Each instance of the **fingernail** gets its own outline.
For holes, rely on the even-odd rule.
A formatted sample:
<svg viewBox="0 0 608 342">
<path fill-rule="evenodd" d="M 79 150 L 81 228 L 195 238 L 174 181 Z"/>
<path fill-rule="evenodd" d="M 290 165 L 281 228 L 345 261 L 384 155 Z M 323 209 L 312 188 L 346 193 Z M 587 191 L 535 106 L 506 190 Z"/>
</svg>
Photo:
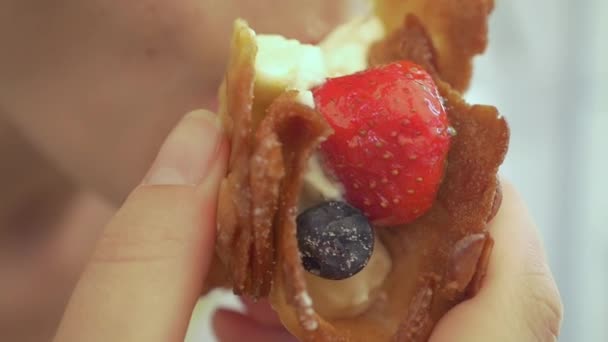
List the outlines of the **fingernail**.
<svg viewBox="0 0 608 342">
<path fill-rule="evenodd" d="M 196 185 L 203 179 L 212 167 L 218 153 L 222 138 L 222 130 L 219 118 L 216 114 L 203 110 L 197 110 L 186 114 L 165 140 L 152 166 L 144 179 L 143 184 L 152 185 Z"/>
</svg>

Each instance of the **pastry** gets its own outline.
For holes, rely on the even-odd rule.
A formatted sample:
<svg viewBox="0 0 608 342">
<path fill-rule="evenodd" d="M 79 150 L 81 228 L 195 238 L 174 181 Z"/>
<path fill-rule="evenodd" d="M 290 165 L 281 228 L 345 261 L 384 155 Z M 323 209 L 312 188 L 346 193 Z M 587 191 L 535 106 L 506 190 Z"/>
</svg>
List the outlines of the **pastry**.
<svg viewBox="0 0 608 342">
<path fill-rule="evenodd" d="M 487 224 L 499 208 L 501 196 L 497 173 L 507 151 L 509 136 L 508 124 L 493 106 L 466 104 L 461 95 L 470 82 L 473 57 L 486 49 L 487 19 L 493 5 L 491 0 L 437 1 L 411 0 L 376 0 L 374 13 L 341 26 L 316 47 L 274 35 L 258 35 L 241 20 L 235 22 L 230 61 L 220 92 L 220 112 L 232 144 L 227 176 L 221 184 L 218 211 L 217 259 L 212 272 L 213 285 L 231 287 L 237 295 L 268 299 L 288 330 L 303 341 L 426 341 L 437 321 L 453 306 L 476 294 L 481 284 L 492 248 L 492 239 L 487 232 Z"/>
</svg>

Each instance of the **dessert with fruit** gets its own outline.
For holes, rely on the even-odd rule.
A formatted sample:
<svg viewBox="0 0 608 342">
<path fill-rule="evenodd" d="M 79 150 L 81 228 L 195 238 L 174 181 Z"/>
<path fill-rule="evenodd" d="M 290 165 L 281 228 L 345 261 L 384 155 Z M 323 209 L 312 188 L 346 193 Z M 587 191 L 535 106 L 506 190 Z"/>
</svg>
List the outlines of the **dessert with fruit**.
<svg viewBox="0 0 608 342">
<path fill-rule="evenodd" d="M 243 21 L 236 21 L 232 43 L 232 55 L 220 93 L 221 113 L 232 144 L 228 172 L 219 192 L 216 285 L 230 287 L 237 295 L 268 299 L 286 327 L 302 341 L 426 341 L 438 320 L 452 307 L 476 294 L 480 287 L 493 245 L 486 226 L 500 206 L 500 187 L 496 175 L 508 148 L 509 130 L 505 120 L 493 106 L 469 105 L 461 97 L 470 80 L 472 58 L 486 48 L 487 18 L 494 4 L 489 0 L 466 0 L 456 6 L 450 0 L 428 1 L 377 0 L 374 13 L 339 27 L 318 45 L 310 45 L 276 35 L 258 35 Z"/>
</svg>

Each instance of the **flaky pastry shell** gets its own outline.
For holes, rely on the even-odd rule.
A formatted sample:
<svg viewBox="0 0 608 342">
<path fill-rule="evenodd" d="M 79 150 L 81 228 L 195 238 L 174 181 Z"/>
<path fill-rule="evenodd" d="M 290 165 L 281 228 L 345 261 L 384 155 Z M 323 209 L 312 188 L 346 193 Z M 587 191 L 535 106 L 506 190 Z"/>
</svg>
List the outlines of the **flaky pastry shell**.
<svg viewBox="0 0 608 342">
<path fill-rule="evenodd" d="M 353 318 L 329 320 L 315 313 L 314 299 L 309 296 L 299 255 L 295 221 L 302 180 L 311 154 L 332 131 L 320 114 L 295 100 L 298 92 L 286 90 L 267 107 L 260 120 L 253 118 L 256 45 L 255 34 L 241 19 L 235 23 L 230 60 L 220 95 L 220 113 L 231 141 L 231 153 L 227 175 L 221 185 L 218 212 L 217 260 L 212 276 L 216 285 L 229 286 L 236 294 L 257 298 L 268 298 L 284 324 L 295 336 L 304 341 L 426 341 L 437 321 L 451 308 L 476 293 L 484 276 L 493 243 L 487 231 L 487 224 L 499 207 L 501 199 L 497 173 L 508 148 L 509 130 L 506 122 L 492 106 L 466 104 L 460 93 L 470 84 L 472 57 L 486 49 L 487 18 L 493 6 L 490 0 L 387 0 L 376 2 L 376 14 L 383 20 L 387 35 L 369 49 L 369 66 L 405 59 L 412 60 L 426 69 L 434 78 L 444 102 L 450 124 L 455 130 L 448 156 L 446 173 L 432 209 L 410 225 L 377 228 L 376 233 L 386 247 L 392 259 L 392 268 L 381 289 L 381 293 L 367 311 Z"/>
</svg>

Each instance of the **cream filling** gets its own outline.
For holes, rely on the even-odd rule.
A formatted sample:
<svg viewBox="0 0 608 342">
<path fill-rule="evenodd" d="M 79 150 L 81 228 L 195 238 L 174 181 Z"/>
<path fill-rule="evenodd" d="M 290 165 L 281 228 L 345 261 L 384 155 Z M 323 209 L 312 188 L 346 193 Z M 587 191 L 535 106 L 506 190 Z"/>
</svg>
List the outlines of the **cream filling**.
<svg viewBox="0 0 608 342">
<path fill-rule="evenodd" d="M 293 89 L 301 91 L 307 91 L 316 86 L 322 84 L 327 77 L 337 77 L 355 73 L 364 70 L 367 65 L 367 52 L 370 46 L 384 36 L 384 29 L 380 20 L 376 17 L 361 17 L 339 27 L 332 32 L 318 45 L 304 44 L 294 39 L 288 39 L 282 36 L 262 34 L 256 36 L 258 51 L 256 59 L 256 88 L 263 88 L 267 91 Z"/>
<path fill-rule="evenodd" d="M 377 238 L 372 256 L 367 265 L 357 274 L 347 279 L 338 281 L 321 278 L 307 272 L 305 274 L 309 295 L 313 298 L 315 311 L 323 317 L 333 319 L 353 317 L 365 312 L 373 301 L 381 293 L 381 286 L 389 273 L 392 265 L 391 258 L 383 244 Z"/>
<path fill-rule="evenodd" d="M 257 35 L 258 53 L 256 59 L 255 103 L 253 108 L 258 110 L 257 116 L 275 98 L 284 91 L 293 89 L 299 91 L 297 99 L 300 103 L 315 108 L 314 100 L 310 89 L 323 83 L 327 77 L 337 77 L 363 71 L 367 65 L 367 52 L 371 44 L 381 39 L 384 35 L 384 29 L 379 19 L 375 17 L 367 17 L 354 20 L 339 27 L 317 46 L 306 44 L 277 35 Z M 335 281 L 323 279 L 308 273 L 305 274 L 309 292 L 313 300 L 316 311 L 326 318 L 343 318 L 355 316 L 367 310 L 380 291 L 380 287 L 391 269 L 391 259 L 385 247 L 377 238 L 372 256 L 364 269 L 354 276 L 344 280 Z M 344 192 L 343 186 L 324 172 L 319 156 L 315 153 L 309 160 L 308 170 L 305 175 L 299 205 L 300 211 L 324 200 L 342 200 Z"/>
<path fill-rule="evenodd" d="M 382 39 L 385 35 L 384 26 L 378 17 L 364 17 L 358 18 L 338 27 L 327 36 L 319 45 L 325 58 L 326 68 L 328 71 L 327 77 L 337 77 L 352 74 L 364 70 L 367 66 L 368 50 L 373 43 Z"/>
<path fill-rule="evenodd" d="M 323 169 L 320 157 L 317 153 L 314 153 L 308 161 L 308 169 L 304 176 L 302 190 L 300 194 L 299 212 L 311 207 L 318 203 L 327 200 L 342 200 L 344 190 L 342 185 L 327 175 Z"/>
</svg>

